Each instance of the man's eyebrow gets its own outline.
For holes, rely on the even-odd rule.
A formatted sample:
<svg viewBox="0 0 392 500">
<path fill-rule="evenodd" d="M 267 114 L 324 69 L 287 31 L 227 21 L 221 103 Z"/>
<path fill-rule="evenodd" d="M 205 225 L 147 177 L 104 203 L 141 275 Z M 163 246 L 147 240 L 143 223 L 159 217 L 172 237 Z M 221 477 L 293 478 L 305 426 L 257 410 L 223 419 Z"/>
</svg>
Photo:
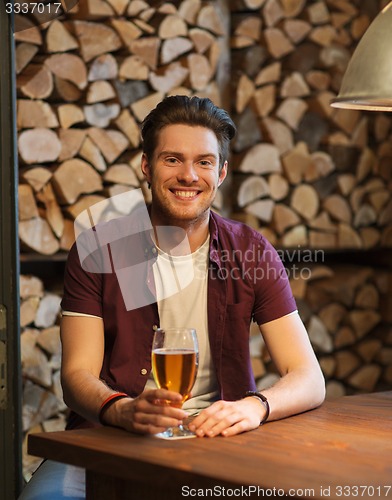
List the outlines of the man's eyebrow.
<svg viewBox="0 0 392 500">
<path fill-rule="evenodd" d="M 182 156 L 182 154 L 173 150 L 164 150 L 159 153 L 158 157 L 165 156 Z"/>
<path fill-rule="evenodd" d="M 174 156 L 182 158 L 184 156 L 183 153 L 174 151 L 172 150 L 164 150 L 159 153 L 158 157 L 167 156 Z M 207 152 L 205 153 L 201 153 L 196 157 L 199 159 L 208 158 L 212 158 L 217 159 L 220 157 L 216 154 L 211 152 Z"/>
<path fill-rule="evenodd" d="M 219 156 L 217 154 L 211 153 L 206 153 L 198 155 L 198 158 L 207 158 L 211 157 L 215 159 L 218 159 Z"/>
</svg>

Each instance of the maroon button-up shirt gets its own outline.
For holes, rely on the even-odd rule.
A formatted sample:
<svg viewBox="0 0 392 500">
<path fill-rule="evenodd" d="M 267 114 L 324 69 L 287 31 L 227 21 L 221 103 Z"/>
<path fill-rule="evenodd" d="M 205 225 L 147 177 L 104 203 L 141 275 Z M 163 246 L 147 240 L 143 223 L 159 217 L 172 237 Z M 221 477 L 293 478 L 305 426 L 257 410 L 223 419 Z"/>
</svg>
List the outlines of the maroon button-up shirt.
<svg viewBox="0 0 392 500">
<path fill-rule="evenodd" d="M 210 233 L 208 292 L 208 332 L 211 352 L 222 400 L 236 400 L 242 398 L 247 390 L 255 390 L 255 383 L 250 361 L 249 346 L 249 330 L 252 319 L 261 325 L 297 310 L 285 269 L 276 251 L 262 235 L 244 224 L 223 218 L 211 211 L 209 227 Z M 94 315 L 104 318 L 105 348 L 103 364 L 100 377 L 112 388 L 135 397 L 143 391 L 151 370 L 151 353 L 154 330 L 159 324 L 152 266 L 156 259 L 157 253 L 148 231 L 141 231 L 111 242 L 93 253 L 81 262 L 76 244 L 71 249 L 66 267 L 62 305 L 63 310 Z M 74 413 L 70 418 L 68 429 L 90 425 Z"/>
</svg>

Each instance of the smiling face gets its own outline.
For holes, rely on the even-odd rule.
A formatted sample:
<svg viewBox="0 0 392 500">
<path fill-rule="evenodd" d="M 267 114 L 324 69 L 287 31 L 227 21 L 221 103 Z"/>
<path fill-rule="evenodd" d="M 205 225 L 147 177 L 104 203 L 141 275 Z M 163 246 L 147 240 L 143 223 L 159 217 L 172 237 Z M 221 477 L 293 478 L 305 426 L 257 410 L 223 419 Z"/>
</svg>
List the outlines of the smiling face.
<svg viewBox="0 0 392 500">
<path fill-rule="evenodd" d="M 190 225 L 203 225 L 208 224 L 210 208 L 215 197 L 217 189 L 227 175 L 227 161 L 219 173 L 219 148 L 217 139 L 213 131 L 204 127 L 179 124 L 166 125 L 159 133 L 157 144 L 152 158 L 142 157 L 142 170 L 147 180 L 151 184 L 152 198 L 152 217 L 154 225 L 177 225 L 184 228 Z"/>
</svg>

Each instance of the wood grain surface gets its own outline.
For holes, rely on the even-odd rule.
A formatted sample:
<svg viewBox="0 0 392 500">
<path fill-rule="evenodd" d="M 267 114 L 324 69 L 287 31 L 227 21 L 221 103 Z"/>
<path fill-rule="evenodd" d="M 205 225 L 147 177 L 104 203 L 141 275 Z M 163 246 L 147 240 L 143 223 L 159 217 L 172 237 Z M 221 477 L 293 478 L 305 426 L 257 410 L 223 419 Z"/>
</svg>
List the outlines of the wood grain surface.
<svg viewBox="0 0 392 500">
<path fill-rule="evenodd" d="M 134 435 L 115 428 L 104 428 L 34 434 L 29 437 L 29 453 L 62 462 L 88 468 L 88 498 L 135 498 L 183 498 L 204 488 L 216 488 L 222 494 L 224 488 L 238 488 L 252 485 L 264 489 L 287 494 L 294 497 L 329 498 L 356 496 L 363 498 L 392 498 L 392 435 L 392 391 L 358 396 L 349 396 L 326 402 L 318 409 L 279 421 L 269 423 L 253 431 L 229 438 L 192 439 L 170 442 L 147 436 Z M 254 496 L 263 496 L 256 489 Z M 363 486 L 357 493 L 355 488 Z"/>
</svg>

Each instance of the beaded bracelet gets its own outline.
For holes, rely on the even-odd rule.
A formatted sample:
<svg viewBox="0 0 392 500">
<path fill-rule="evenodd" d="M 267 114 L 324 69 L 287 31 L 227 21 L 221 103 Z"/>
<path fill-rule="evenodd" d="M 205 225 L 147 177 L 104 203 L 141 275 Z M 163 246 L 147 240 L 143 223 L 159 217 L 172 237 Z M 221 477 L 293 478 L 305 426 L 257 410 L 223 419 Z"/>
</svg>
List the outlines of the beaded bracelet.
<svg viewBox="0 0 392 500">
<path fill-rule="evenodd" d="M 266 397 L 262 394 L 258 392 L 254 391 L 247 391 L 244 397 L 254 397 L 258 398 L 265 407 L 266 409 L 266 413 L 264 417 L 261 421 L 259 425 L 260 425 L 264 424 L 267 420 L 269 416 L 270 412 L 270 408 L 269 403 Z"/>
<path fill-rule="evenodd" d="M 129 397 L 128 394 L 122 392 L 118 392 L 113 394 L 112 394 L 107 398 L 104 400 L 100 407 L 100 409 L 98 417 L 99 422 L 103 425 L 107 425 L 106 424 L 103 420 L 103 415 L 106 410 L 116 401 L 123 398 Z"/>
</svg>

